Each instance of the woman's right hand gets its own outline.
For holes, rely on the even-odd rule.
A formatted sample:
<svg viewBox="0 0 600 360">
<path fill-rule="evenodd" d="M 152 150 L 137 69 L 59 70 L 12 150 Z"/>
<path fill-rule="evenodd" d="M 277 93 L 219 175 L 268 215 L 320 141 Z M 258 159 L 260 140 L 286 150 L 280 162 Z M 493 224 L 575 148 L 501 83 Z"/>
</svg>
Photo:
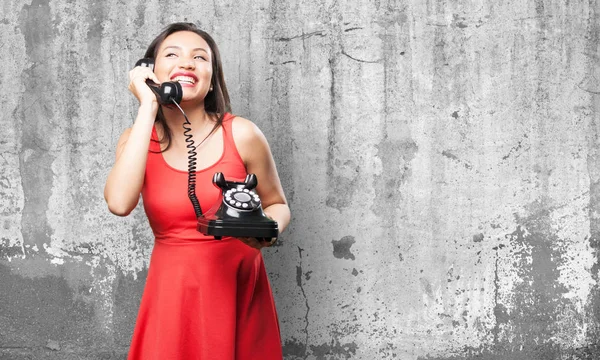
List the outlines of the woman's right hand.
<svg viewBox="0 0 600 360">
<path fill-rule="evenodd" d="M 128 88 L 136 97 L 140 103 L 140 106 L 146 105 L 152 105 L 153 107 L 158 105 L 157 99 L 153 91 L 149 87 L 146 83 L 146 80 L 149 79 L 158 84 L 160 83 L 157 77 L 149 67 L 137 66 L 129 72 L 130 82 Z"/>
</svg>

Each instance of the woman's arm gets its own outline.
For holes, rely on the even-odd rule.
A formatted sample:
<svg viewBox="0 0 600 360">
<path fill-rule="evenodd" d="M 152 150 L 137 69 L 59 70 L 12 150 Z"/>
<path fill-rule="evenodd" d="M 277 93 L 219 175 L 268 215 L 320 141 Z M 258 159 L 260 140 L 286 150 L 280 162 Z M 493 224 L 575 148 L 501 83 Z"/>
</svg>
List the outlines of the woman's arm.
<svg viewBox="0 0 600 360">
<path fill-rule="evenodd" d="M 129 90 L 140 100 L 140 105 L 136 119 L 132 128 L 125 130 L 119 139 L 116 152 L 116 159 L 107 179 L 104 190 L 104 196 L 110 211 L 115 215 L 124 216 L 128 215 L 137 205 L 143 184 L 147 157 L 152 129 L 158 109 L 158 104 L 155 96 L 146 84 L 146 79 L 158 80 L 154 74 L 147 68 L 137 67 L 129 72 L 130 79 Z"/>
<path fill-rule="evenodd" d="M 281 184 L 271 152 L 269 145 L 264 135 L 256 125 L 247 119 L 236 117 L 233 121 L 232 127 L 234 140 L 239 153 L 245 164 L 248 173 L 254 173 L 257 177 L 258 185 L 256 190 L 260 196 L 264 212 L 271 218 L 278 223 L 279 233 L 283 232 L 290 222 L 291 214 Z"/>
<path fill-rule="evenodd" d="M 108 176 L 104 190 L 104 196 L 109 209 L 113 214 L 121 216 L 127 216 L 137 205 L 143 184 L 147 157 L 154 118 L 156 111 L 149 107 L 144 107 L 140 106 L 136 120 L 133 127 L 124 131 L 119 140 L 117 147 L 115 163 Z"/>
</svg>

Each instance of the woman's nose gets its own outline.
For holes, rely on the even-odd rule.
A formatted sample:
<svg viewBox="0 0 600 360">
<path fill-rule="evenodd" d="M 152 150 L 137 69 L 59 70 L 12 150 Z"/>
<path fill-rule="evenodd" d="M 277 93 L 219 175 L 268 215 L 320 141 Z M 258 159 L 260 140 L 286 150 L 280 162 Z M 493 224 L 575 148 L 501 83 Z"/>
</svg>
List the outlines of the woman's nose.
<svg viewBox="0 0 600 360">
<path fill-rule="evenodd" d="M 195 62 L 190 58 L 182 58 L 184 57 L 180 58 L 179 66 L 182 68 L 190 69 L 194 69 L 195 67 Z"/>
</svg>

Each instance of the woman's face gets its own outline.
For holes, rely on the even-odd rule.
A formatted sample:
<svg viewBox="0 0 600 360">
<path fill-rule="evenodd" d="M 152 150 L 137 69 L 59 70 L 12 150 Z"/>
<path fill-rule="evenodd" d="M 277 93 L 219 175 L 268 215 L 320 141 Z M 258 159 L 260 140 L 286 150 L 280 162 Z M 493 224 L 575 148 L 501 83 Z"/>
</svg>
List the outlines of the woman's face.
<svg viewBox="0 0 600 360">
<path fill-rule="evenodd" d="M 182 102 L 189 101 L 195 101 L 202 103 L 211 86 L 212 70 L 212 51 L 204 39 L 196 33 L 188 31 L 179 31 L 168 36 L 159 47 L 155 61 L 154 71 L 160 82 L 173 81 L 177 81 L 182 85 L 183 91 L 183 98 Z"/>
</svg>

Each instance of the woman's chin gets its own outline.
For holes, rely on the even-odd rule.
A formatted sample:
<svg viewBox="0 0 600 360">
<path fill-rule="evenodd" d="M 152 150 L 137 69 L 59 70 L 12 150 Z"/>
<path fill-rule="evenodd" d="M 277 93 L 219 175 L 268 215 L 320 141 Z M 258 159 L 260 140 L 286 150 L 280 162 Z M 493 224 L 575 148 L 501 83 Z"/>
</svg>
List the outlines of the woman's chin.
<svg viewBox="0 0 600 360">
<path fill-rule="evenodd" d="M 185 91 L 182 97 L 182 99 L 180 103 L 181 106 L 189 107 L 194 106 L 201 106 L 203 103 L 203 99 L 199 98 L 198 96 L 194 96 L 190 94 L 185 95 Z"/>
</svg>

